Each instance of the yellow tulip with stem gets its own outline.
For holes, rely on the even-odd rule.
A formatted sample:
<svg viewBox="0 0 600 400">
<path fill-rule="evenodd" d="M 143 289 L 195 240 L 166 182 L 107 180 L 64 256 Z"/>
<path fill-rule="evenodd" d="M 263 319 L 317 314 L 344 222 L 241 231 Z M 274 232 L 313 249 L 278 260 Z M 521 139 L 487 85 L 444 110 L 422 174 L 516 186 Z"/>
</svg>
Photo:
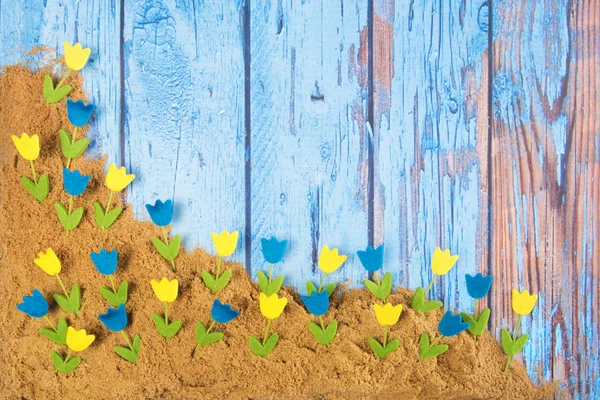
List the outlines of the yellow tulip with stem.
<svg viewBox="0 0 600 400">
<path fill-rule="evenodd" d="M 260 294 L 260 310 L 262 315 L 267 319 L 267 323 L 264 335 L 262 341 L 252 335 L 249 339 L 250 347 L 253 353 L 258 356 L 264 357 L 271 353 L 275 347 L 279 339 L 279 335 L 276 332 L 269 336 L 272 321 L 281 315 L 288 301 L 285 297 L 280 297 L 275 293 L 269 296 L 262 292 Z"/>
<path fill-rule="evenodd" d="M 504 372 L 507 372 L 511 361 L 514 355 L 518 354 L 523 348 L 529 339 L 530 335 L 529 334 L 525 334 L 519 337 L 522 317 L 530 314 L 532 311 L 538 299 L 538 294 L 530 294 L 528 290 L 520 292 L 516 289 L 512 289 L 512 309 L 518 316 L 517 322 L 512 336 L 507 329 L 503 328 L 501 332 L 501 341 L 504 352 L 506 353 L 508 357 L 505 365 Z"/>
<path fill-rule="evenodd" d="M 214 276 L 206 270 L 203 270 L 201 275 L 206 287 L 214 293 L 216 293 L 223 289 L 227 286 L 232 274 L 231 270 L 226 270 L 221 276 L 221 267 L 223 260 L 223 258 L 229 256 L 235 252 L 239 236 L 238 230 L 231 233 L 225 229 L 219 234 L 212 232 L 212 238 L 215 249 L 219 256 L 217 267 L 216 275 Z"/>
<path fill-rule="evenodd" d="M 40 202 L 47 198 L 49 191 L 49 180 L 47 174 L 42 174 L 38 179 L 33 162 L 39 157 L 40 149 L 39 137 L 36 133 L 30 137 L 27 133 L 22 133 L 20 138 L 14 135 L 11 138 L 20 155 L 29 162 L 32 174 L 33 181 L 26 177 L 21 177 L 20 181 L 28 192 L 37 200 Z"/>
<path fill-rule="evenodd" d="M 87 334 L 86 329 L 77 330 L 70 326 L 67 330 L 66 339 L 66 344 L 69 350 L 64 360 L 61 355 L 57 351 L 53 350 L 51 352 L 51 357 L 54 365 L 57 370 L 62 373 L 67 374 L 73 371 L 81 362 L 81 357 L 72 357 L 73 352 L 81 352 L 88 348 L 95 340 L 95 336 Z"/>
<path fill-rule="evenodd" d="M 105 180 L 105 184 L 110 192 L 106 208 L 104 209 L 99 202 L 94 202 L 95 218 L 96 224 L 103 230 L 107 229 L 112 226 L 122 212 L 122 207 L 116 207 L 110 211 L 110 207 L 114 193 L 120 192 L 128 186 L 135 178 L 135 174 L 127 174 L 125 167 L 117 168 L 115 164 L 111 162 Z"/>
<path fill-rule="evenodd" d="M 454 267 L 459 257 L 458 255 L 451 255 L 450 250 L 447 249 L 443 251 L 439 248 L 436 248 L 431 262 L 431 268 L 434 274 L 428 286 L 425 290 L 421 287 L 416 290 L 411 303 L 411 309 L 425 313 L 438 309 L 444 304 L 440 301 L 433 300 L 431 301 L 426 300 L 427 295 L 431 289 L 437 277 L 445 275 Z"/>
<path fill-rule="evenodd" d="M 168 305 L 176 300 L 178 293 L 178 280 L 174 279 L 170 281 L 166 278 L 162 278 L 161 281 L 151 280 L 151 285 L 156 296 L 160 301 L 164 303 L 164 317 L 154 313 L 152 316 L 153 321 L 160 335 L 166 339 L 168 339 L 176 335 L 180 329 L 183 323 L 180 319 L 169 323 L 168 314 Z"/>
<path fill-rule="evenodd" d="M 65 81 L 72 71 L 79 71 L 86 65 L 91 53 L 91 49 L 82 47 L 81 43 L 75 43 L 75 45 L 71 45 L 68 41 L 64 41 L 64 49 L 65 63 L 68 68 L 67 72 L 63 76 L 63 77 L 55 87 L 51 74 L 46 74 L 43 87 L 43 95 L 48 104 L 58 103 L 71 92 L 72 87 L 68 85 L 63 86 Z"/>
<path fill-rule="evenodd" d="M 396 324 L 399 319 L 403 309 L 403 305 L 395 305 L 395 306 L 388 302 L 387 301 L 384 305 L 374 304 L 375 315 L 378 323 L 384 327 L 384 331 L 383 342 L 381 343 L 374 338 L 373 337 L 369 338 L 369 343 L 372 349 L 381 359 L 385 359 L 390 353 L 397 351 L 400 342 L 397 338 L 388 342 L 389 327 Z"/>
<path fill-rule="evenodd" d="M 81 295 L 80 286 L 77 284 L 73 285 L 70 293 L 68 293 L 64 284 L 59 275 L 62 269 L 61 263 L 52 248 L 48 248 L 45 252 L 40 252 L 37 258 L 34 259 L 34 263 L 41 268 L 44 272 L 50 276 L 56 276 L 58 282 L 64 294 L 54 294 L 53 297 L 59 306 L 65 311 L 69 313 L 73 313 L 77 316 L 79 310 L 81 305 Z"/>
</svg>

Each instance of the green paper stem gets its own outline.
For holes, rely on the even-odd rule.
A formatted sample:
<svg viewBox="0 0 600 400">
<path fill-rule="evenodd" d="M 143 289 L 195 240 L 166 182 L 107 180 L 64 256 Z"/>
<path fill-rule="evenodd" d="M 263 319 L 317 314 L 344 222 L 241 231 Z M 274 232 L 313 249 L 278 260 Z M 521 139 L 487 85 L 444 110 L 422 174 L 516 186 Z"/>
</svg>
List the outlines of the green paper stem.
<svg viewBox="0 0 600 400">
<path fill-rule="evenodd" d="M 272 320 L 270 319 L 268 319 L 268 322 L 265 331 L 264 337 L 262 343 L 263 347 L 264 346 L 267 340 L 271 323 Z"/>
<path fill-rule="evenodd" d="M 512 339 L 514 340 L 512 341 L 516 340 L 517 336 L 519 332 L 521 323 L 522 315 L 519 315 Z M 509 355 L 507 361 L 505 365 L 504 372 L 507 372 L 513 356 L 511 355 Z"/>
<path fill-rule="evenodd" d="M 72 137 L 71 138 L 71 146 L 75 141 L 75 140 L 77 132 L 78 127 L 76 126 L 75 126 Z M 70 165 L 72 158 L 68 158 L 67 161 L 67 166 L 66 164 L 67 169 L 70 169 Z"/>
<path fill-rule="evenodd" d="M 165 310 L 165 325 L 169 325 L 168 322 L 168 302 L 164 302 Z"/>
<path fill-rule="evenodd" d="M 215 324 L 215 322 L 213 319 L 212 323 L 211 323 L 206 331 L 206 335 L 208 335 L 211 331 Z"/>
<path fill-rule="evenodd" d="M 58 273 L 57 272 L 56 276 L 59 283 L 67 299 L 70 301 L 70 296 L 67 291 Z"/>
<path fill-rule="evenodd" d="M 430 343 L 430 347 L 434 347 L 444 336 L 442 335 L 440 335 L 434 339 L 434 341 Z"/>
<path fill-rule="evenodd" d="M 218 262 L 216 275 L 215 277 L 215 281 L 217 281 L 219 279 L 220 271 L 222 260 L 222 256 L 219 256 L 219 258 Z"/>
<path fill-rule="evenodd" d="M 72 355 L 72 351 L 70 348 L 69 350 L 65 359 L 64 358 L 64 363 L 66 364 Z"/>
<path fill-rule="evenodd" d="M 386 325 L 384 330 L 383 347 L 384 348 L 386 348 L 387 344 L 389 330 L 389 326 L 387 325 Z"/>
<path fill-rule="evenodd" d="M 373 276 L 374 280 L 377 284 L 377 285 L 381 285 L 380 278 L 378 272 L 376 271 Z"/>
<path fill-rule="evenodd" d="M 164 225 L 163 227 L 161 227 L 165 242 L 166 245 L 169 246 L 169 242 L 167 233 L 166 232 Z M 170 261 L 172 268 L 173 271 L 176 272 L 176 269 L 175 264 L 173 259 Z"/>
<path fill-rule="evenodd" d="M 47 315 L 43 317 L 45 318 L 45 319 L 52 328 L 54 331 L 58 333 L 58 329 L 57 328 L 48 317 Z"/>
<path fill-rule="evenodd" d="M 109 197 L 105 211 L 104 215 L 108 214 L 109 210 L 110 210 L 110 206 L 112 201 L 113 193 L 114 192 L 110 191 Z M 102 230 L 105 230 L 104 226 L 102 226 Z"/>
<path fill-rule="evenodd" d="M 323 287 L 327 273 L 323 272 L 318 291 L 319 295 L 322 291 Z"/>
<path fill-rule="evenodd" d="M 269 285 L 271 284 L 272 280 L 273 268 L 273 264 L 270 264 L 269 274 L 269 278 L 268 281 Z"/>
<path fill-rule="evenodd" d="M 117 292 L 113 277 L 112 273 L 110 276 L 109 274 L 109 280 L 111 284 L 112 289 L 114 294 L 117 295 Z"/>
<path fill-rule="evenodd" d="M 36 186 L 38 182 L 37 181 L 37 177 L 34 167 L 33 161 L 31 160 L 29 161 L 31 168 L 34 181 L 36 184 Z"/>
<path fill-rule="evenodd" d="M 323 316 L 319 316 L 321 327 L 324 332 L 325 330 L 325 326 L 324 321 L 322 317 Z"/>
<path fill-rule="evenodd" d="M 478 320 L 479 308 L 479 299 L 475 299 L 474 310 L 474 319 L 477 320 Z"/>
<path fill-rule="evenodd" d="M 135 351 L 131 342 L 128 336 L 125 332 L 124 330 L 121 330 L 122 335 L 124 338 L 127 344 L 131 350 L 135 352 Z"/>
<path fill-rule="evenodd" d="M 428 293 L 432 287 L 432 286 L 434 282 L 437 277 L 437 274 L 434 274 L 427 288 L 424 293 L 424 298 L 426 298 Z"/>
<path fill-rule="evenodd" d="M 66 215 L 70 216 L 72 211 L 73 205 L 73 197 L 71 194 L 69 197 L 69 201 L 68 214 Z M 69 237 L 69 234 L 70 230 L 68 229 L 66 229 L 66 237 Z"/>
<path fill-rule="evenodd" d="M 69 75 L 71 71 L 71 69 L 68 69 L 63 78 L 59 81 L 58 85 L 54 88 L 55 90 L 59 88 L 64 82 Z"/>
</svg>

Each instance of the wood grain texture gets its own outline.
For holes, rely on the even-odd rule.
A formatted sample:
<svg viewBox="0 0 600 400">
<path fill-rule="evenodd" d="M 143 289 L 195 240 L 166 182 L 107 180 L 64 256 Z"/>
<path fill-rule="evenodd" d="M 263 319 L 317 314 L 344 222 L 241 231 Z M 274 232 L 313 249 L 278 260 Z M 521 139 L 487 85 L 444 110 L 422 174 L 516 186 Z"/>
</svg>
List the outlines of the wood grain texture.
<svg viewBox="0 0 600 400">
<path fill-rule="evenodd" d="M 600 396 L 598 363 L 599 333 L 598 309 L 600 250 L 599 227 L 600 205 L 598 201 L 600 172 L 598 137 L 600 130 L 600 99 L 597 76 L 600 59 L 600 3 L 596 1 L 577 2 L 557 1 L 530 2 L 519 7 L 509 1 L 498 1 L 494 3 L 493 84 L 493 191 L 492 206 L 494 210 L 492 243 L 493 269 L 497 279 L 491 302 L 497 306 L 491 324 L 497 332 L 501 326 L 514 325 L 508 293 L 512 287 L 540 292 L 540 300 L 531 317 L 525 318 L 524 331 L 532 333 L 532 339 L 525 349 L 524 360 L 533 378 L 565 380 L 570 398 L 586 399 Z"/>
<path fill-rule="evenodd" d="M 174 232 L 182 235 L 182 241 L 189 250 L 198 246 L 213 252 L 211 232 L 225 229 L 240 231 L 242 238 L 245 228 L 244 163 L 245 157 L 244 126 L 244 69 L 240 20 L 241 6 L 233 2 L 224 3 L 193 1 L 127 0 L 125 5 L 124 44 L 125 68 L 124 72 L 126 119 L 124 140 L 126 144 L 125 163 L 139 178 L 131 190 L 131 198 L 137 217 L 148 218 L 144 205 L 159 199 L 173 199 L 175 204 Z M 244 258 L 243 240 L 239 241 L 238 249 L 232 258 L 241 262 Z"/>
<path fill-rule="evenodd" d="M 318 280 L 317 260 L 322 246 L 338 247 L 341 253 L 349 256 L 343 267 L 329 278 L 333 280 L 349 279 L 352 284 L 357 284 L 365 274 L 354 252 L 368 244 L 368 210 L 367 185 L 368 167 L 366 121 L 367 65 L 366 38 L 367 16 L 366 1 L 335 2 L 319 1 L 296 2 L 296 1 L 252 1 L 251 48 L 251 116 L 252 120 L 251 163 L 252 271 L 266 268 L 260 249 L 260 238 L 273 236 L 290 239 L 290 249 L 279 269 L 286 276 L 286 284 L 291 284 L 303 291 L 307 279 Z"/>
<path fill-rule="evenodd" d="M 386 265 L 401 285 L 413 288 L 427 285 L 432 276 L 430 261 L 435 247 L 448 248 L 460 257 L 457 267 L 435 283 L 432 297 L 445 300 L 445 307 L 456 310 L 471 310 L 474 304 L 466 292 L 464 273 L 487 272 L 488 209 L 487 184 L 488 133 L 487 124 L 487 48 L 488 44 L 487 21 L 487 3 L 480 1 L 429 1 L 421 2 L 376 2 L 374 18 L 375 164 L 375 243 L 386 243 Z"/>
</svg>

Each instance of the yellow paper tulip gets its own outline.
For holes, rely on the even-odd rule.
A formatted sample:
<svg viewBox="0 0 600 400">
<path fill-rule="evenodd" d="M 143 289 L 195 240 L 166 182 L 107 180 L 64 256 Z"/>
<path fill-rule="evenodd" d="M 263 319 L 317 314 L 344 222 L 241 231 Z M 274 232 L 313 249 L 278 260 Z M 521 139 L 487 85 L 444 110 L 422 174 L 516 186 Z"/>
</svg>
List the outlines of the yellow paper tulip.
<svg viewBox="0 0 600 400">
<path fill-rule="evenodd" d="M 39 253 L 37 258 L 33 262 L 40 267 L 44 272 L 51 276 L 59 274 L 61 270 L 61 263 L 52 248 L 48 248 L 45 253 L 43 251 Z"/>
<path fill-rule="evenodd" d="M 375 304 L 374 308 L 377 320 L 381 326 L 390 326 L 396 324 L 401 314 L 403 308 L 402 305 L 398 305 L 394 306 L 390 303 L 386 303 L 385 305 Z"/>
<path fill-rule="evenodd" d="M 166 278 L 162 278 L 160 282 L 155 280 L 151 280 L 151 284 L 157 298 L 162 302 L 173 302 L 177 298 L 178 292 L 178 283 L 177 279 L 172 280 L 170 281 Z"/>
<path fill-rule="evenodd" d="M 226 257 L 232 254 L 235 250 L 237 246 L 238 238 L 238 231 L 231 232 L 230 234 L 227 230 L 223 230 L 220 235 L 214 232 L 212 234 L 212 238 L 214 246 L 218 254 L 222 257 Z"/>
<path fill-rule="evenodd" d="M 78 71 L 82 69 L 86 64 L 89 58 L 91 52 L 91 48 L 82 48 L 81 44 L 76 42 L 73 47 L 68 41 L 64 41 L 64 46 L 65 62 L 71 70 Z"/>
<path fill-rule="evenodd" d="M 117 168 L 115 164 L 111 163 L 105 180 L 106 186 L 113 192 L 118 192 L 122 190 L 134 180 L 135 176 L 134 174 L 127 174 L 125 167 Z"/>
<path fill-rule="evenodd" d="M 457 261 L 459 257 L 458 255 L 451 255 L 448 249 L 443 251 L 439 248 L 435 248 L 434 255 L 431 264 L 432 271 L 437 275 L 445 275 L 450 271 Z"/>
<path fill-rule="evenodd" d="M 334 248 L 330 250 L 328 246 L 324 245 L 322 249 L 319 259 L 318 264 L 320 269 L 325 273 L 332 273 L 336 271 L 346 260 L 348 256 L 342 255 L 338 255 L 338 249 Z"/>
<path fill-rule="evenodd" d="M 515 313 L 521 316 L 527 315 L 531 313 L 536 303 L 538 298 L 537 294 L 530 295 L 528 290 L 524 290 L 521 294 L 517 289 L 512 289 L 512 308 Z"/>
<path fill-rule="evenodd" d="M 12 139 L 17 149 L 20 154 L 25 160 L 32 161 L 36 160 L 39 156 L 40 150 L 39 137 L 35 134 L 30 137 L 27 133 L 22 133 L 20 138 L 12 134 Z"/>
<path fill-rule="evenodd" d="M 282 313 L 284 309 L 287 304 L 287 298 L 283 297 L 279 298 L 276 293 L 269 296 L 261 292 L 260 295 L 260 310 L 264 317 L 272 320 L 278 318 Z"/>
<path fill-rule="evenodd" d="M 66 341 L 67 346 L 73 351 L 80 352 L 86 349 L 93 343 L 95 339 L 95 335 L 88 335 L 85 329 L 77 330 L 69 326 L 67 330 Z"/>
</svg>

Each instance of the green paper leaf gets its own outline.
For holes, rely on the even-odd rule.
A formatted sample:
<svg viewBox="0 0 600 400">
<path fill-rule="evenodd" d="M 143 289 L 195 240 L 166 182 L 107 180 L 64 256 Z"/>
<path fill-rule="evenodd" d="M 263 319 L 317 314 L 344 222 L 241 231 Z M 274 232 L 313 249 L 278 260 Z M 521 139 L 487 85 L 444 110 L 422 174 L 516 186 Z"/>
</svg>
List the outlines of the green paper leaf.
<svg viewBox="0 0 600 400">
<path fill-rule="evenodd" d="M 66 208 L 59 202 L 55 203 L 55 208 L 57 212 L 61 225 L 68 231 L 75 229 L 79 224 L 82 218 L 84 212 L 84 208 L 77 208 L 69 215 Z"/>
<path fill-rule="evenodd" d="M 491 309 L 487 308 L 482 311 L 477 320 L 476 320 L 469 314 L 465 313 L 461 313 L 463 321 L 467 322 L 471 325 L 468 329 L 469 332 L 476 337 L 477 336 L 482 334 L 486 330 L 488 322 L 490 315 L 490 310 Z"/>
<path fill-rule="evenodd" d="M 159 239 L 154 237 L 152 238 L 152 242 L 162 257 L 169 261 L 173 260 L 178 254 L 180 247 L 180 235 L 176 235 L 173 239 L 169 245 L 166 244 Z"/>
<path fill-rule="evenodd" d="M 374 295 L 379 298 L 379 291 L 380 287 L 377 283 L 367 279 L 366 278 L 363 282 L 364 286 Z"/>
<path fill-rule="evenodd" d="M 280 275 L 273 279 L 269 287 L 268 291 L 267 296 L 277 293 L 278 293 L 283 284 L 284 280 L 284 276 Z"/>
<path fill-rule="evenodd" d="M 310 296 L 312 292 L 316 292 L 317 290 L 316 286 L 310 281 L 307 281 L 306 283 L 307 295 Z"/>
<path fill-rule="evenodd" d="M 319 344 L 328 345 L 332 342 L 336 335 L 337 331 L 338 323 L 336 320 L 332 320 L 330 324 L 326 326 L 324 331 L 318 324 L 311 321 L 308 322 L 308 327 L 311 332 Z"/>
<path fill-rule="evenodd" d="M 133 340 L 132 345 L 133 348 L 135 352 L 139 354 L 139 352 L 141 348 L 141 336 L 138 334 L 136 334 Z"/>
<path fill-rule="evenodd" d="M 40 334 L 55 343 L 59 345 L 66 345 L 66 335 L 68 327 L 66 319 L 62 318 L 58 321 L 57 326 L 57 331 L 54 331 L 54 329 L 48 328 L 41 328 L 39 331 Z"/>
<path fill-rule="evenodd" d="M 387 298 L 390 294 L 392 288 L 393 278 L 392 280 L 392 275 L 390 272 L 386 272 L 381 282 L 381 284 L 379 290 L 379 294 L 378 298 L 383 300 Z"/>
<path fill-rule="evenodd" d="M 324 332 L 320 326 L 314 322 L 310 321 L 307 323 L 309 330 L 317 340 L 318 342 L 322 342 L 321 341 L 324 336 Z"/>
<path fill-rule="evenodd" d="M 382 359 L 385 359 L 391 353 L 397 351 L 400 343 L 398 339 L 394 339 L 388 343 L 387 343 L 385 347 L 374 338 L 370 337 L 369 340 L 370 345 L 375 354 Z"/>
<path fill-rule="evenodd" d="M 181 327 L 183 322 L 180 320 L 174 321 L 168 324 L 165 321 L 164 317 L 156 313 L 152 315 L 152 318 L 158 331 L 160 335 L 167 339 L 171 338 L 177 334 Z"/>
<path fill-rule="evenodd" d="M 444 344 L 440 345 L 430 346 L 430 342 L 428 333 L 423 333 L 419 341 L 420 355 L 421 359 L 427 359 L 436 357 L 441 354 L 448 350 L 448 345 Z"/>
<path fill-rule="evenodd" d="M 74 357 L 65 363 L 65 362 L 60 354 L 54 350 L 51 351 L 51 356 L 54 366 L 56 370 L 64 374 L 68 374 L 77 368 L 81 361 L 80 357 Z"/>
<path fill-rule="evenodd" d="M 100 204 L 98 201 L 93 204 L 94 208 L 94 213 L 95 221 L 96 223 L 99 228 L 103 228 L 103 225 L 105 216 L 104 209 Z"/>
<path fill-rule="evenodd" d="M 419 287 L 416 291 L 411 302 L 411 306 L 414 310 L 419 311 L 425 313 L 435 310 L 442 307 L 443 303 L 440 301 L 426 301 L 424 295 L 424 291 L 422 287 Z"/>
<path fill-rule="evenodd" d="M 82 139 L 77 140 L 70 145 L 70 150 L 68 154 L 67 158 L 73 159 L 78 157 L 82 155 L 84 153 L 88 146 L 90 141 L 86 138 L 82 138 Z"/>
<path fill-rule="evenodd" d="M 44 96 L 48 104 L 54 104 L 59 102 L 71 92 L 72 88 L 72 87 L 68 85 L 65 85 L 60 87 L 56 88 L 50 93 L 49 94 Z"/>
<path fill-rule="evenodd" d="M 258 271 L 257 274 L 258 281 L 261 292 L 267 294 L 268 297 L 267 291 L 268 292 L 269 290 L 269 284 L 268 279 L 265 273 L 261 271 Z"/>
<path fill-rule="evenodd" d="M 117 291 L 117 300 L 118 304 L 115 306 L 119 306 L 121 304 L 126 304 L 128 299 L 128 283 L 127 281 L 123 281 Z"/>
<path fill-rule="evenodd" d="M 397 351 L 399 347 L 400 342 L 399 339 L 395 338 L 387 343 L 386 347 L 386 351 L 389 353 Z"/>
<path fill-rule="evenodd" d="M 75 313 L 80 310 L 81 300 L 81 294 L 80 285 L 76 284 L 72 286 L 71 292 L 69 298 L 70 304 Z"/>
<path fill-rule="evenodd" d="M 138 357 L 137 353 L 130 349 L 126 347 L 119 346 L 115 346 L 114 349 L 115 353 L 119 355 L 119 356 L 133 364 L 135 364 L 138 359 Z"/>
<path fill-rule="evenodd" d="M 23 185 L 28 192 L 37 200 L 41 202 L 46 198 L 49 192 L 49 182 L 48 177 L 45 173 L 39 177 L 37 184 L 31 180 L 25 177 L 21 177 L 20 180 Z"/>
<path fill-rule="evenodd" d="M 273 333 L 266 341 L 264 347 L 258 339 L 252 336 L 249 339 L 250 346 L 253 353 L 258 356 L 264 357 L 271 353 L 275 347 L 279 339 L 279 335 L 277 333 Z"/>
<path fill-rule="evenodd" d="M 43 95 L 47 102 L 50 95 L 53 93 L 54 89 L 54 85 L 52 77 L 48 74 L 46 74 L 44 79 L 43 88 Z"/>
<path fill-rule="evenodd" d="M 118 307 L 119 305 L 127 303 L 128 295 L 128 281 L 123 281 L 118 289 L 116 295 L 111 289 L 104 287 L 100 288 L 100 292 L 102 296 L 106 299 L 109 304 L 114 307 Z"/>
<path fill-rule="evenodd" d="M 204 321 L 199 321 L 196 328 L 195 336 L 195 340 L 197 344 L 201 345 L 206 335 L 206 328 L 203 322 Z"/>
<path fill-rule="evenodd" d="M 334 283 L 332 283 L 327 285 L 322 289 L 325 290 L 328 292 L 328 296 L 331 296 L 334 292 L 336 288 L 336 284 Z"/>
<path fill-rule="evenodd" d="M 79 307 L 75 308 L 77 304 L 77 302 L 73 300 L 69 300 L 65 295 L 61 294 L 54 294 L 53 297 L 56 302 L 65 312 L 70 313 L 75 313 L 78 311 Z"/>
<path fill-rule="evenodd" d="M 209 345 L 215 343 L 219 341 L 223 338 L 224 334 L 221 332 L 212 332 L 205 336 L 203 343 L 201 344 L 204 345 Z"/>
<path fill-rule="evenodd" d="M 285 277 L 281 276 L 275 277 L 269 284 L 267 275 L 262 271 L 258 271 L 257 274 L 258 278 L 258 282 L 262 292 L 269 296 L 278 292 L 283 284 L 284 278 Z"/>
<path fill-rule="evenodd" d="M 219 291 L 224 289 L 228 284 L 232 274 L 231 270 L 226 270 L 216 281 L 213 292 L 219 292 Z"/>
<path fill-rule="evenodd" d="M 63 228 L 67 229 L 66 226 L 68 225 L 69 217 L 67 210 L 61 203 L 57 202 L 56 204 L 55 202 L 55 207 L 59 220 L 59 221 L 63 227 Z"/>
<path fill-rule="evenodd" d="M 201 273 L 202 278 L 206 287 L 210 290 L 214 292 L 215 292 L 214 287 L 215 289 L 216 282 L 214 278 L 208 271 L 204 270 Z"/>
<path fill-rule="evenodd" d="M 119 207 L 116 207 L 107 213 L 105 211 L 101 205 L 97 202 L 94 203 L 95 216 L 95 220 L 98 227 L 102 229 L 107 229 L 112 226 L 121 213 L 123 208 Z"/>
<path fill-rule="evenodd" d="M 509 333 L 504 327 L 501 332 L 501 340 L 503 349 L 505 353 L 509 356 L 513 356 L 519 353 L 523 348 L 529 339 L 530 335 L 526 334 L 521 336 L 514 341 Z"/>
<path fill-rule="evenodd" d="M 70 158 L 69 156 L 71 153 L 71 136 L 67 131 L 63 129 L 59 129 L 59 139 L 62 153 L 65 158 Z"/>
</svg>

